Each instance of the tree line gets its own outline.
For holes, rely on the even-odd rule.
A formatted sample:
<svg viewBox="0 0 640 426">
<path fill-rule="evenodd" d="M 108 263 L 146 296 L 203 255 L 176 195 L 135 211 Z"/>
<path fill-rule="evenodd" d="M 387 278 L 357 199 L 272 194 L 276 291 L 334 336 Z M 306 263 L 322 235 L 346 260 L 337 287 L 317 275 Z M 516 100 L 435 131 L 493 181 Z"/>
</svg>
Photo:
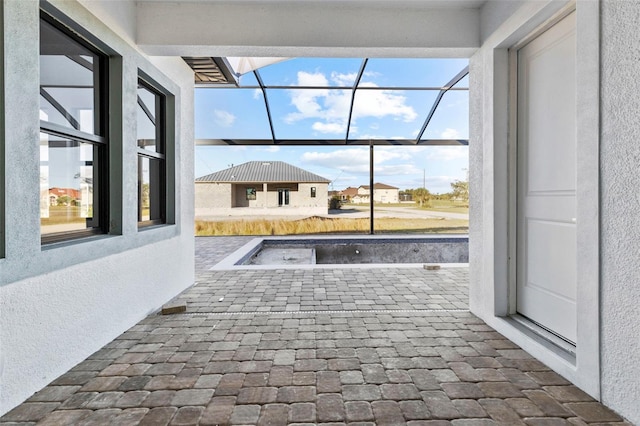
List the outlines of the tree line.
<svg viewBox="0 0 640 426">
<path fill-rule="evenodd" d="M 459 201 L 468 203 L 469 199 L 469 184 L 468 180 L 456 180 L 450 184 L 451 186 L 451 191 L 446 193 L 431 193 L 428 189 L 424 188 L 406 189 L 399 192 L 400 200 L 403 201 L 413 201 L 420 204 L 420 206 L 428 206 L 430 200 L 442 200 Z"/>
</svg>

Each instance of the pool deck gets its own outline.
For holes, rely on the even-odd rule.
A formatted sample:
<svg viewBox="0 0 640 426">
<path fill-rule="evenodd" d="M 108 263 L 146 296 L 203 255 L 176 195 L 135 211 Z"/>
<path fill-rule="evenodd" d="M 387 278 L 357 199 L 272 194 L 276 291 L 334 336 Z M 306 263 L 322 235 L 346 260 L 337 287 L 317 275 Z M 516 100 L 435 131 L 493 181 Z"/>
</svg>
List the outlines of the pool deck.
<svg viewBox="0 0 640 426">
<path fill-rule="evenodd" d="M 209 269 L 251 238 L 243 237 L 196 237 L 196 284 L 180 296 L 189 303 L 185 314 L 149 316 L 1 418 L 1 424 L 78 425 L 285 425 L 471 425 L 554 425 L 625 424 L 621 418 L 527 354 L 468 311 L 468 268 L 462 267 L 431 271 L 420 268 L 345 268 L 321 269 L 213 270 Z"/>
</svg>

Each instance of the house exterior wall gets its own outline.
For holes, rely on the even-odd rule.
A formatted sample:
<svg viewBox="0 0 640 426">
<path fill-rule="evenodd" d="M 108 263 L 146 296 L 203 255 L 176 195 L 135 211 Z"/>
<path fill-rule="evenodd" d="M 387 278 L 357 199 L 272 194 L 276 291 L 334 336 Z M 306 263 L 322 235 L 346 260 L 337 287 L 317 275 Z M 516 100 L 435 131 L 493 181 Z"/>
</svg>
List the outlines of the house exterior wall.
<svg viewBox="0 0 640 426">
<path fill-rule="evenodd" d="M 196 182 L 196 206 L 195 215 L 199 218 L 222 216 L 232 216 L 236 217 L 247 216 L 309 216 L 327 214 L 328 210 L 327 198 L 328 194 L 328 183 L 285 183 L 279 184 L 269 183 L 265 192 L 263 183 L 249 184 L 240 184 L 212 183 Z M 290 190 L 290 196 L 289 205 L 278 206 L 278 189 L 286 189 Z M 249 186 L 256 189 L 256 200 L 246 200 L 246 190 Z M 311 197 L 311 187 L 316 187 L 316 198 Z M 235 201 L 232 201 L 231 196 L 235 197 Z"/>
<path fill-rule="evenodd" d="M 375 203 L 398 203 L 399 197 L 399 193 L 398 189 L 374 189 L 373 198 Z M 370 198 L 370 190 L 363 187 L 359 187 L 357 195 L 352 198 L 352 202 L 359 203 L 368 203 Z"/>
<path fill-rule="evenodd" d="M 6 222 L 4 238 L 0 242 L 5 248 L 0 265 L 0 413 L 4 413 L 109 342 L 193 283 L 193 179 L 184 177 L 193 176 L 193 79 L 191 70 L 178 58 L 147 58 L 75 1 L 63 0 L 49 2 L 67 17 L 99 39 L 116 52 L 110 79 L 113 85 L 110 160 L 111 234 L 42 247 L 40 243 L 39 176 L 39 2 L 34 0 L 2 2 L 4 18 L 3 33 L 5 83 L 3 87 L 3 103 L 12 107 L 5 110 L 4 119 L 5 162 L 0 167 L 6 181 L 4 189 L 8 202 L 0 213 Z M 175 196 L 169 219 L 172 224 L 137 230 L 137 181 L 136 114 L 138 69 L 143 71 L 175 96 L 175 121 L 167 124 L 175 136 L 175 149 L 166 155 L 175 165 L 175 170 L 169 170 L 168 188 Z"/>
<path fill-rule="evenodd" d="M 640 34 L 637 29 L 640 18 L 640 5 L 636 2 L 624 2 L 608 0 L 602 2 L 601 13 L 601 93 L 600 164 L 601 188 L 600 194 L 601 240 L 601 295 L 602 401 L 625 416 L 634 424 L 640 424 L 640 363 L 637 358 L 640 352 L 640 267 L 638 263 L 640 248 L 640 196 L 637 188 L 640 187 L 640 148 L 637 142 L 640 137 L 640 123 L 637 118 L 640 108 L 640 60 Z"/>
<path fill-rule="evenodd" d="M 398 196 L 398 189 L 374 189 L 374 202 L 383 203 L 399 203 Z"/>
<path fill-rule="evenodd" d="M 232 189 L 231 184 L 221 183 L 205 183 L 195 182 L 195 215 L 200 216 L 211 209 L 227 208 L 231 205 L 233 205 L 233 199 L 235 198 L 232 193 Z"/>
<path fill-rule="evenodd" d="M 482 46 L 470 61 L 470 278 L 470 309 L 490 325 L 584 390 L 635 424 L 640 422 L 640 406 L 637 402 L 640 391 L 640 365 L 636 362 L 640 348 L 640 311 L 636 308 L 640 302 L 640 270 L 637 263 L 640 241 L 639 197 L 636 189 L 640 183 L 637 167 L 640 162 L 640 149 L 636 142 L 640 134 L 640 126 L 637 119 L 640 66 L 637 60 L 640 40 L 636 27 L 640 16 L 640 5 L 636 2 L 577 0 L 576 5 L 577 33 L 577 134 L 578 146 L 577 169 L 577 211 L 578 336 L 575 357 L 570 356 L 548 342 L 525 331 L 508 317 L 514 311 L 512 270 L 508 259 L 512 257 L 509 222 L 514 218 L 510 202 L 510 164 L 513 152 L 509 147 L 509 48 L 572 3 L 561 1 L 525 1 L 517 9 L 507 2 L 492 2 L 484 7 L 482 28 L 495 28 L 495 32 L 483 31 Z M 501 16 L 502 22 L 498 24 L 494 16 Z"/>
</svg>

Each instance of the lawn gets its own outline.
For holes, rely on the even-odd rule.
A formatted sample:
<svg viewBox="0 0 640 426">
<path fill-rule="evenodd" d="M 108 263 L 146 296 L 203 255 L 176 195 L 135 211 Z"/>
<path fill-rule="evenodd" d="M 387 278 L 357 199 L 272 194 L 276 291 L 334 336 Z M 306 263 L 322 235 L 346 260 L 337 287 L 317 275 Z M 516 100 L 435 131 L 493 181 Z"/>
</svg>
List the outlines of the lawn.
<svg viewBox="0 0 640 426">
<path fill-rule="evenodd" d="M 428 207 L 420 207 L 418 203 L 402 203 L 374 204 L 374 208 L 395 207 L 401 207 L 409 209 L 416 208 L 430 211 L 443 212 L 467 214 L 469 213 L 468 201 L 437 200 L 433 199 L 428 201 Z M 349 203 L 343 204 L 343 208 L 369 209 L 369 204 L 357 203 Z"/>
<path fill-rule="evenodd" d="M 65 224 L 72 223 L 81 223 L 86 222 L 86 218 L 80 216 L 80 206 L 49 206 L 49 217 L 40 219 L 42 226 L 53 225 Z"/>
<path fill-rule="evenodd" d="M 195 221 L 195 236 L 236 235 L 301 235 L 324 234 L 369 233 L 370 226 L 368 218 L 358 219 L 328 218 L 313 217 L 299 220 L 274 219 L 218 221 Z M 375 232 L 382 233 L 420 234 L 431 233 L 468 233 L 468 220 L 452 219 L 415 219 L 381 218 L 375 220 Z"/>
<path fill-rule="evenodd" d="M 423 209 L 431 211 L 443 212 L 456 213 L 469 214 L 469 208 L 468 201 L 463 202 L 459 201 L 443 200 L 429 200 L 429 207 L 423 207 Z"/>
</svg>

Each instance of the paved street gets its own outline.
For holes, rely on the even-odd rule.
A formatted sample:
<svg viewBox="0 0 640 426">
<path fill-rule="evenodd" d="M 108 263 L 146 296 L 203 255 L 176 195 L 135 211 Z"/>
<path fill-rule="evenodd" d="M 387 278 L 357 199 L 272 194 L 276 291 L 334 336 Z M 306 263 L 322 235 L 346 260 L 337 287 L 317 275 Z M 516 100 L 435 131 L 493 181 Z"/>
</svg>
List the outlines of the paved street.
<svg viewBox="0 0 640 426">
<path fill-rule="evenodd" d="M 531 425 L 624 424 L 619 417 L 537 361 L 470 313 L 467 307 L 468 269 L 450 268 L 433 271 L 415 268 L 210 271 L 210 267 L 250 239 L 243 237 L 205 237 L 196 239 L 196 284 L 180 296 L 188 302 L 187 313 L 171 315 L 152 314 L 0 419 L 3 424 L 78 425 L 315 425 Z"/>
</svg>

